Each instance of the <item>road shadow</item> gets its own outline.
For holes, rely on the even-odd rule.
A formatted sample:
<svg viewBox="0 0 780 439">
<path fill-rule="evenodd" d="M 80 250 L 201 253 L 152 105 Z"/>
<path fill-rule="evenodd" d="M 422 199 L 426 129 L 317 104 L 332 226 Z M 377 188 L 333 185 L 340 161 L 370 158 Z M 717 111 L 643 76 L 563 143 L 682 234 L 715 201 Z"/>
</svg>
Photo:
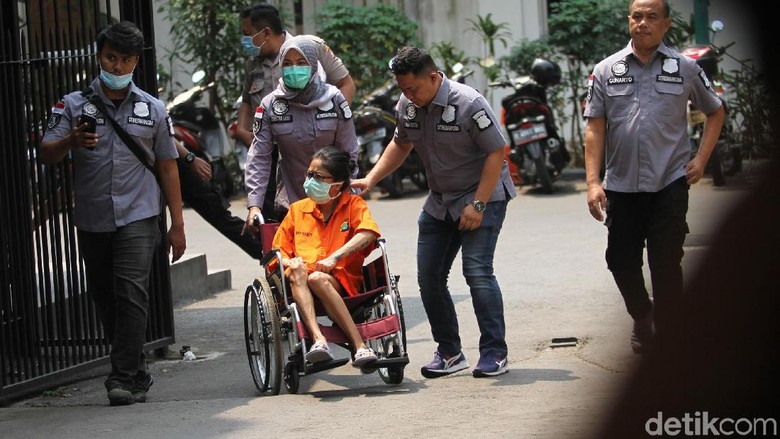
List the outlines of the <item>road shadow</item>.
<svg viewBox="0 0 780 439">
<path fill-rule="evenodd" d="M 509 371 L 505 374 L 494 377 L 485 377 L 480 379 L 488 382 L 492 381 L 491 385 L 498 386 L 530 385 L 539 382 L 547 381 L 550 382 L 560 382 L 577 380 L 581 378 L 573 375 L 573 371 L 562 369 L 541 369 L 513 368 L 510 362 Z"/>
</svg>

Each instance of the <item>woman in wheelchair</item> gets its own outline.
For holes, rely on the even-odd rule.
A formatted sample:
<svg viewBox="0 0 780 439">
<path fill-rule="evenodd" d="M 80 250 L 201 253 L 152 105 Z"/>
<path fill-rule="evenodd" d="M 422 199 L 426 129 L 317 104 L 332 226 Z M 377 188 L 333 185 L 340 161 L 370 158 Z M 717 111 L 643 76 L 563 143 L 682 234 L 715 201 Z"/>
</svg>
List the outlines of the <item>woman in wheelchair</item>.
<svg viewBox="0 0 780 439">
<path fill-rule="evenodd" d="M 292 296 L 299 309 L 303 323 L 311 335 L 313 344 L 305 356 L 306 361 L 313 363 L 332 360 L 333 355 L 318 325 L 314 302 L 314 296 L 321 302 L 328 316 L 346 335 L 355 352 L 353 362 L 354 367 L 361 367 L 377 359 L 376 355 L 364 342 L 342 298 L 357 295 L 363 280 L 362 263 L 371 251 L 380 231 L 372 217 L 364 200 L 350 192 L 350 176 L 356 165 L 343 150 L 328 146 L 314 153 L 306 174 L 304 189 L 307 197 L 292 204 L 276 233 L 272 245 L 281 251 L 283 265 L 291 286 Z"/>
</svg>

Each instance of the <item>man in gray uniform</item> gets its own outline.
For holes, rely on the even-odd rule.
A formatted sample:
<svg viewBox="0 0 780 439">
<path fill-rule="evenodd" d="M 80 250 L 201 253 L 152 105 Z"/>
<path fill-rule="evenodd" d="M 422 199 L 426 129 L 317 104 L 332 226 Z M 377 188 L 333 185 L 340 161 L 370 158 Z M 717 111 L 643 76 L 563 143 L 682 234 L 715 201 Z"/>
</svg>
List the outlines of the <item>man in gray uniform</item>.
<svg viewBox="0 0 780 439">
<path fill-rule="evenodd" d="M 699 181 L 718 137 L 724 118 L 724 108 L 703 71 L 690 59 L 664 45 L 662 38 L 671 25 L 668 2 L 664 0 L 634 0 L 630 3 L 628 20 L 631 40 L 625 48 L 599 63 L 590 78 L 584 115 L 587 119 L 586 144 L 587 201 L 591 215 L 600 222 L 604 219 L 602 211 L 606 211 L 605 225 L 609 228 L 606 260 L 634 323 L 631 339 L 631 347 L 637 354 L 646 351 L 653 343 L 653 323 L 658 337 L 664 337 L 670 318 L 682 296 L 683 284 L 681 262 L 685 236 L 689 230 L 686 221 L 689 185 Z M 693 160 L 687 132 L 686 110 L 689 101 L 708 115 L 699 151 Z M 649 299 L 642 272 L 644 243 L 646 243 L 653 290 L 653 301 Z M 598 175 L 606 154 L 606 173 L 603 184 Z"/>
<path fill-rule="evenodd" d="M 173 126 L 162 102 L 138 88 L 131 80 L 143 46 L 143 34 L 133 23 L 121 22 L 103 30 L 97 37 L 97 58 L 100 65 L 100 73 L 87 90 L 96 101 L 90 101 L 81 91 L 66 95 L 53 109 L 40 150 L 41 161 L 54 164 L 70 153 L 73 159 L 75 196 L 74 222 L 78 230 L 79 248 L 86 267 L 88 293 L 94 301 L 104 329 L 111 343 L 111 371 L 105 383 L 111 405 L 125 405 L 146 401 L 146 392 L 151 384 L 143 350 L 149 307 L 149 279 L 154 252 L 160 241 L 158 217 L 161 213 L 160 187 L 165 195 L 171 218 L 171 225 L 166 237 L 168 249 L 173 248 L 172 261 L 178 260 L 186 248 L 178 174 L 175 160 L 178 156 L 173 140 Z M 120 138 L 109 119 L 113 119 L 139 146 L 148 164 L 156 169 L 160 181 Z M 88 132 L 85 116 L 94 117 L 96 133 Z"/>
<path fill-rule="evenodd" d="M 418 281 L 422 299 L 437 347 L 433 360 L 421 369 L 422 375 L 430 379 L 444 376 L 469 367 L 462 350 L 456 311 L 446 283 L 456 254 L 462 249 L 463 273 L 469 286 L 481 335 L 479 342 L 480 359 L 472 374 L 476 377 L 494 376 L 507 372 L 507 352 L 502 294 L 493 272 L 494 251 L 505 215 L 508 201 L 517 196 L 504 159 L 506 143 L 495 117 L 486 99 L 471 87 L 449 80 L 437 68 L 429 53 L 422 49 L 405 46 L 399 50 L 390 65 L 403 95 L 396 106 L 397 124 L 394 137 L 376 165 L 364 179 L 353 181 L 353 187 L 366 191 L 401 165 L 413 147 L 424 162 L 430 190 L 418 220 L 419 231 L 417 257 Z"/>
<path fill-rule="evenodd" d="M 281 75 L 281 60 L 279 56 L 281 45 L 291 37 L 290 33 L 284 30 L 278 10 L 272 4 L 260 3 L 242 10 L 241 15 L 242 44 L 249 56 L 246 61 L 242 103 L 238 111 L 238 119 L 236 135 L 248 148 L 254 137 L 252 129 L 255 109 L 260 106 L 262 99 L 278 86 Z M 318 49 L 319 69 L 326 82 L 336 86 L 350 104 L 355 94 L 356 88 L 347 68 L 343 63 L 330 49 L 321 38 L 311 35 L 305 35 L 316 43 Z M 278 151 L 274 149 L 268 192 L 263 204 L 263 215 L 271 215 L 274 211 L 273 201 L 277 192 L 276 166 Z"/>
</svg>

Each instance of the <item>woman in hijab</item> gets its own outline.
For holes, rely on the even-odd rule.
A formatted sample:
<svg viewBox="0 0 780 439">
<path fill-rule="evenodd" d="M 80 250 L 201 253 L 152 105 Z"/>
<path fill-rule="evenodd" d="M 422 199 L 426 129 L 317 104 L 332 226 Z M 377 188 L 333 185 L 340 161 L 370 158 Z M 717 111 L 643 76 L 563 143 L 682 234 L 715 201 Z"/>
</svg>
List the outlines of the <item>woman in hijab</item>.
<svg viewBox="0 0 780 439">
<path fill-rule="evenodd" d="M 358 146 L 350 106 L 338 88 L 326 83 L 320 78 L 316 43 L 304 36 L 288 38 L 280 50 L 282 77 L 277 88 L 263 99 L 255 114 L 253 127 L 254 139 L 248 153 L 245 175 L 248 213 L 246 223 L 247 229 L 256 230 L 252 223 L 256 215 L 262 215 L 261 210 L 270 175 L 271 155 L 274 143 L 278 144 L 279 156 L 275 204 L 278 217 L 283 217 L 290 204 L 306 197 L 303 185 L 311 158 L 315 152 L 326 146 L 335 146 L 348 154 L 357 163 Z M 353 176 L 357 177 L 356 167 Z"/>
</svg>

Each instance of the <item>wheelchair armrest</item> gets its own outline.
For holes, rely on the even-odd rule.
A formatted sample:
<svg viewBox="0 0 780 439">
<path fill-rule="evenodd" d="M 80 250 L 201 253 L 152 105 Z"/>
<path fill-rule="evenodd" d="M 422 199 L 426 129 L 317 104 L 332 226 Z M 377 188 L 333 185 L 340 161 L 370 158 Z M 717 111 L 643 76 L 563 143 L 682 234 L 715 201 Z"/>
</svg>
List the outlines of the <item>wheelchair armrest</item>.
<svg viewBox="0 0 780 439">
<path fill-rule="evenodd" d="M 281 266 L 281 254 L 279 248 L 273 248 L 264 254 L 260 261 L 261 266 L 265 266 L 270 263 L 274 258 L 278 259 L 279 266 Z"/>
</svg>

